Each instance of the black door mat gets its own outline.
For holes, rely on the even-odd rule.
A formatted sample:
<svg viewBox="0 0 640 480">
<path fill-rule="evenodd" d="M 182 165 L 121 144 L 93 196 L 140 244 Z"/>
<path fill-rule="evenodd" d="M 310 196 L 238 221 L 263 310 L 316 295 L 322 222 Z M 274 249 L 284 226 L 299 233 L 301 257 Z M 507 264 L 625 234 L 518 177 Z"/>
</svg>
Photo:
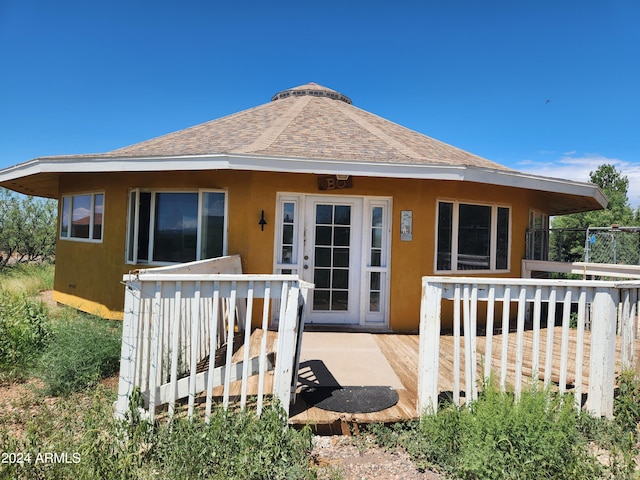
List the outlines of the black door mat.
<svg viewBox="0 0 640 480">
<path fill-rule="evenodd" d="M 398 393 L 389 386 L 348 386 L 344 387 L 314 387 L 302 389 L 299 395 L 310 406 L 314 406 L 325 410 L 343 413 L 368 413 L 381 411 L 393 406 L 399 401 Z"/>
</svg>

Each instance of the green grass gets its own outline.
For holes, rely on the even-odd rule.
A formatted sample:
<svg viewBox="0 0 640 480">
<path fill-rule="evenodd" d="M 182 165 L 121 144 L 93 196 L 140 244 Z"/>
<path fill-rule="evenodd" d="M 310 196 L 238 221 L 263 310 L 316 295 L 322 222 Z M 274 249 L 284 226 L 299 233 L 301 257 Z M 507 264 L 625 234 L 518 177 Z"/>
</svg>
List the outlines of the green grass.
<svg viewBox="0 0 640 480">
<path fill-rule="evenodd" d="M 24 294 L 30 296 L 36 296 L 40 291 L 49 290 L 53 288 L 55 265 L 51 263 L 35 263 L 33 264 L 19 264 L 0 270 L 0 291 L 14 295 Z"/>
</svg>

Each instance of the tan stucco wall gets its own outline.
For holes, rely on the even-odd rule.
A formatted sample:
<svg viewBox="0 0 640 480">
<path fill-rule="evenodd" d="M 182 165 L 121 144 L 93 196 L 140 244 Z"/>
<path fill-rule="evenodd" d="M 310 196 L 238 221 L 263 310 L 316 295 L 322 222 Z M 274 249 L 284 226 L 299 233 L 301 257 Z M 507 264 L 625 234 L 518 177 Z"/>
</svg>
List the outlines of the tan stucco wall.
<svg viewBox="0 0 640 480">
<path fill-rule="evenodd" d="M 63 195 L 96 191 L 104 192 L 104 232 L 102 244 L 64 240 L 58 240 L 54 299 L 90 312 L 113 318 L 122 318 L 124 287 L 121 283 L 122 275 L 138 267 L 126 264 L 126 225 L 128 194 L 130 187 L 175 189 L 220 188 L 228 189 L 228 253 L 241 255 L 244 273 L 272 273 L 273 262 L 276 192 L 294 192 L 318 195 L 327 194 L 384 196 L 393 198 L 390 310 L 390 328 L 396 331 L 415 331 L 418 327 L 422 275 L 433 275 L 436 222 L 436 203 L 438 199 L 456 199 L 469 202 L 496 203 L 511 207 L 511 270 L 502 276 L 520 277 L 520 261 L 524 257 L 525 237 L 530 207 L 544 210 L 544 195 L 512 188 L 450 181 L 422 181 L 410 179 L 384 179 L 357 177 L 353 179 L 353 189 L 319 192 L 316 175 L 231 171 L 206 172 L 132 173 L 83 174 L 62 176 L 61 191 Z M 399 223 L 401 210 L 413 210 L 413 241 L 400 241 Z M 263 209 L 267 224 L 262 232 L 258 223 Z"/>
</svg>

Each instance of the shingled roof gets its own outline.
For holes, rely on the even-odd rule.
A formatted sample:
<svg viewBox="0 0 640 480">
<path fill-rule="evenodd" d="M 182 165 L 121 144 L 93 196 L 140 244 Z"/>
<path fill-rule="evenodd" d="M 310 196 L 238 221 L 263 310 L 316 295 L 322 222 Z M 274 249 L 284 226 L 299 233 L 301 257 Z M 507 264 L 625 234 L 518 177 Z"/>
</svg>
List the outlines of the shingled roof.
<svg viewBox="0 0 640 480">
<path fill-rule="evenodd" d="M 110 152 L 107 156 L 128 157 L 145 157 L 222 154 L 246 154 L 275 157 L 335 160 L 353 162 L 372 162 L 435 165 L 464 165 L 506 170 L 505 167 L 404 127 L 354 106 L 349 98 L 333 90 L 313 83 L 304 85 L 280 92 L 274 95 L 271 102 L 218 119 Z"/>
<path fill-rule="evenodd" d="M 184 171 L 227 169 L 318 174 L 345 174 L 356 176 L 407 178 L 464 181 L 506 186 L 546 192 L 549 207 L 547 213 L 553 215 L 598 209 L 606 206 L 607 200 L 598 187 L 589 183 L 540 176 L 519 172 L 424 135 L 354 106 L 350 98 L 334 90 L 312 83 L 277 92 L 268 103 L 182 130 L 105 153 L 42 157 L 0 170 L 0 186 L 31 195 L 59 198 L 59 176 L 69 173 Z"/>
</svg>

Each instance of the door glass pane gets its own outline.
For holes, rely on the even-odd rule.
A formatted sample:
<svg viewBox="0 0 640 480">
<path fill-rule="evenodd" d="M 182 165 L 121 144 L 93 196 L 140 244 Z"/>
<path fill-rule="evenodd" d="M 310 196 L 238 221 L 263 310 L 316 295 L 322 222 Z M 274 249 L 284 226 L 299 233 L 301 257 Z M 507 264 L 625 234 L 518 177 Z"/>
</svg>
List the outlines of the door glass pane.
<svg viewBox="0 0 640 480">
<path fill-rule="evenodd" d="M 349 248 L 334 248 L 333 253 L 333 267 L 349 267 Z"/>
<path fill-rule="evenodd" d="M 334 227 L 334 245 L 339 246 L 349 246 L 350 242 L 350 227 Z"/>
<path fill-rule="evenodd" d="M 380 292 L 376 292 L 372 291 L 371 293 L 370 291 L 369 311 L 372 312 L 379 312 L 380 310 Z"/>
<path fill-rule="evenodd" d="M 346 269 L 334 269 L 333 271 L 332 288 L 337 289 L 343 289 L 347 290 L 349 287 L 349 271 Z"/>
<path fill-rule="evenodd" d="M 381 308 L 380 302 L 381 294 L 381 272 L 371 272 L 369 280 L 369 312 L 379 312 Z"/>
<path fill-rule="evenodd" d="M 286 245 L 291 245 L 293 242 L 293 225 L 285 225 L 287 224 L 283 225 L 283 234 L 282 243 Z"/>
<path fill-rule="evenodd" d="M 343 206 L 337 205 L 339 206 L 335 206 L 335 218 L 334 223 L 337 225 L 350 225 L 351 207 L 347 205 L 348 206 Z"/>
<path fill-rule="evenodd" d="M 295 214 L 296 204 L 293 202 L 284 202 L 282 208 L 282 249 L 282 254 L 279 260 L 282 263 L 292 264 L 297 262 L 295 255 L 296 250 L 295 247 L 296 242 L 295 223 Z"/>
<path fill-rule="evenodd" d="M 315 269 L 314 276 L 314 280 L 315 288 L 321 288 L 325 289 L 330 287 L 330 275 L 331 271 L 328 269 Z"/>
<path fill-rule="evenodd" d="M 333 205 L 316 205 L 316 224 L 333 224 Z"/>
<path fill-rule="evenodd" d="M 332 249 L 328 248 L 316 247 L 315 252 L 315 267 L 331 267 L 331 255 Z"/>
<path fill-rule="evenodd" d="M 316 245 L 331 245 L 332 235 L 332 226 L 316 226 Z"/>
<path fill-rule="evenodd" d="M 373 228 L 372 231 L 372 244 L 371 246 L 375 248 L 381 248 L 382 244 L 382 229 L 380 228 Z"/>
<path fill-rule="evenodd" d="M 292 263 L 292 256 L 293 252 L 292 250 L 292 246 L 283 246 L 282 249 L 282 263 L 288 263 L 288 264 Z"/>
<path fill-rule="evenodd" d="M 331 310 L 338 311 L 344 311 L 348 310 L 348 291 L 333 291 L 332 293 Z"/>
<path fill-rule="evenodd" d="M 372 272 L 370 278 L 370 289 L 373 290 L 380 290 L 380 272 Z"/>
<path fill-rule="evenodd" d="M 382 227 L 383 212 L 383 208 L 381 207 L 374 207 L 372 210 L 372 227 Z"/>
<path fill-rule="evenodd" d="M 313 289 L 313 310 L 329 310 L 330 304 L 330 290 L 323 290 Z"/>
<path fill-rule="evenodd" d="M 295 204 L 291 202 L 285 202 L 283 206 L 283 222 L 285 223 L 289 223 L 293 224 L 294 222 L 295 208 Z"/>
</svg>

